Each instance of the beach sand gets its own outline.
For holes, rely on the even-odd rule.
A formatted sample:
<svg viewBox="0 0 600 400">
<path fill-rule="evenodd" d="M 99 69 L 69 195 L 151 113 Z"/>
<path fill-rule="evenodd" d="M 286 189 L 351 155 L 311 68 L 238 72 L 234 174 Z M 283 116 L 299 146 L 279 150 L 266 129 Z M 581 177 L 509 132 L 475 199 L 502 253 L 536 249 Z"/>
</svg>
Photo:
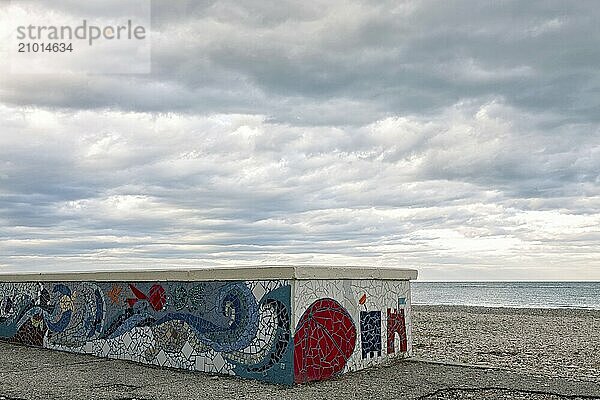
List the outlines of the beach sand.
<svg viewBox="0 0 600 400">
<path fill-rule="evenodd" d="M 600 311 L 571 309 L 520 309 L 453 306 L 413 306 L 414 357 L 432 360 L 494 366 L 524 373 L 596 382 L 600 382 Z"/>
<path fill-rule="evenodd" d="M 122 361 L 21 346 L 0 341 L 0 399 L 104 399 L 108 400 L 141 399 L 153 400 L 238 399 L 258 400 L 285 399 L 372 399 L 451 400 L 483 399 L 498 400 L 577 400 L 600 399 L 600 350 L 600 311 L 519 309 L 506 309 L 448 306 L 414 306 L 414 359 L 394 361 L 389 365 L 346 374 L 331 380 L 294 387 L 285 387 L 243 379 L 159 368 Z"/>
</svg>

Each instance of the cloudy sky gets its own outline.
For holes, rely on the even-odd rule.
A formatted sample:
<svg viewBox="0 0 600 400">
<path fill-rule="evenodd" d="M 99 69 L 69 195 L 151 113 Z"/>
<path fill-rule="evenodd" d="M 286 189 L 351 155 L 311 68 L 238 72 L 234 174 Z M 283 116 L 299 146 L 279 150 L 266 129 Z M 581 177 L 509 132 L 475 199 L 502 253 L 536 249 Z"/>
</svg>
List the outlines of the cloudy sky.
<svg viewBox="0 0 600 400">
<path fill-rule="evenodd" d="M 356 1 L 351 0 L 156 1 L 152 6 L 152 74 L 36 74 L 0 72 L 0 268 L 7 270 L 106 268 L 120 266 L 153 267 L 183 265 L 290 263 L 400 266 L 420 269 L 421 279 L 600 279 L 600 8 L 596 1 Z M 75 19 L 83 12 L 81 2 L 65 1 L 58 12 Z"/>
</svg>

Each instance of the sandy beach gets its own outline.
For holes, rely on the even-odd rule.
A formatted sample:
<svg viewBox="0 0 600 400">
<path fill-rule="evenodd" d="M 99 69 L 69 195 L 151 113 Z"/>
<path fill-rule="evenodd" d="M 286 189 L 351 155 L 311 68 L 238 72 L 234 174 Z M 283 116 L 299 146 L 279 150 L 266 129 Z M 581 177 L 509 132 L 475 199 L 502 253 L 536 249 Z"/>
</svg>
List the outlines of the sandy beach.
<svg viewBox="0 0 600 400">
<path fill-rule="evenodd" d="M 521 309 L 454 306 L 413 306 L 414 328 L 414 356 L 423 359 L 492 366 L 530 374 L 537 374 L 554 377 L 600 382 L 600 311 L 572 309 Z"/>
<path fill-rule="evenodd" d="M 280 398 L 285 399 L 416 399 L 423 400 L 502 399 L 547 400 L 600 399 L 600 355 L 596 347 L 600 340 L 600 311 L 567 310 L 514 309 L 450 306 L 413 306 L 415 358 L 408 360 L 398 360 L 389 365 L 347 374 L 331 380 L 294 387 L 286 387 L 231 377 L 159 368 L 122 361 L 21 346 L 0 341 L 0 399 L 149 399 L 197 399 L 200 392 L 205 399 L 241 398 L 254 400 Z"/>
</svg>

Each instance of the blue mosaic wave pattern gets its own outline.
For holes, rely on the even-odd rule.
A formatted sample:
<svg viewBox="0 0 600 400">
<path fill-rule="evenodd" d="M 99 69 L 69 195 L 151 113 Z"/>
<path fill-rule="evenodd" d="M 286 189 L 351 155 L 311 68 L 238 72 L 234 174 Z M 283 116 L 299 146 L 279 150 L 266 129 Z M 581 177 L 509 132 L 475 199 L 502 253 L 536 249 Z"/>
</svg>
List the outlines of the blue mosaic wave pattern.
<svg viewBox="0 0 600 400">
<path fill-rule="evenodd" d="M 0 283 L 0 337 L 15 342 L 63 350 L 88 353 L 106 357 L 127 359 L 164 366 L 230 374 L 273 382 L 289 384 L 293 383 L 293 371 L 288 366 L 292 364 L 290 286 L 286 281 L 218 282 L 203 282 L 126 283 L 120 282 L 24 283 Z"/>
</svg>

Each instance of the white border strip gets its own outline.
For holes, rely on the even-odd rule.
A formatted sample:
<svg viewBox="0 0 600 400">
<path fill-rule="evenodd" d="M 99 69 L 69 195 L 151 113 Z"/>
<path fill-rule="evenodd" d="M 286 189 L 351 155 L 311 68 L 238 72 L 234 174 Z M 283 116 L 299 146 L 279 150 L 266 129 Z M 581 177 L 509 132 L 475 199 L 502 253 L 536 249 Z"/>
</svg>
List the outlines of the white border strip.
<svg viewBox="0 0 600 400">
<path fill-rule="evenodd" d="M 363 279 L 386 280 L 415 280 L 418 274 L 417 270 L 392 267 L 327 266 L 299 265 L 301 266 L 242 266 L 185 268 L 96 270 L 65 272 L 5 272 L 0 270 L 0 282 L 98 281 L 194 281 L 239 280 L 270 280 L 291 279 L 304 280 L 317 279 L 321 280 L 330 279 Z"/>
</svg>

